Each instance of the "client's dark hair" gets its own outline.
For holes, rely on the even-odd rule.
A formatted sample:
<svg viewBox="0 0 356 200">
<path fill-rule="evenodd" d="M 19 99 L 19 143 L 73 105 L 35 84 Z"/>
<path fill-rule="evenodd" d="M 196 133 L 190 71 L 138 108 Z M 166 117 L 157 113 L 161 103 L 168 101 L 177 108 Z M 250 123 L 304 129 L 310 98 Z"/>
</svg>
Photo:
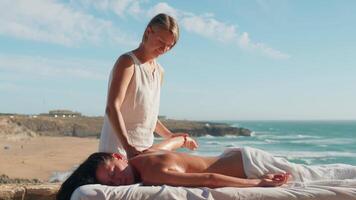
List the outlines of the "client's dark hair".
<svg viewBox="0 0 356 200">
<path fill-rule="evenodd" d="M 96 178 L 96 171 L 99 165 L 113 159 L 113 157 L 111 153 L 107 153 L 99 152 L 97 153 L 93 153 L 67 178 L 61 186 L 56 196 L 56 200 L 70 200 L 71 196 L 75 189 L 83 185 L 90 184 L 95 184 L 99 183 L 97 179 Z"/>
</svg>

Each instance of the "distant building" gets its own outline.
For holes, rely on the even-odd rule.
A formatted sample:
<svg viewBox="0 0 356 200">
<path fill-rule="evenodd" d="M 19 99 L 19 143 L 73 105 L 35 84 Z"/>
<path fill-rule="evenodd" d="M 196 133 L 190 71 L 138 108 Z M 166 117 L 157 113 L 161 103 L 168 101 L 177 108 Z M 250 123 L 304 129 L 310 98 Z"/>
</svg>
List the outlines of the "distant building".
<svg viewBox="0 0 356 200">
<path fill-rule="evenodd" d="M 75 117 L 79 117 L 83 115 L 79 112 L 75 112 L 68 110 L 52 110 L 47 113 L 43 113 L 39 115 L 45 116 L 49 116 L 57 118 L 58 117 L 66 118 L 67 116 L 68 118 Z"/>
</svg>

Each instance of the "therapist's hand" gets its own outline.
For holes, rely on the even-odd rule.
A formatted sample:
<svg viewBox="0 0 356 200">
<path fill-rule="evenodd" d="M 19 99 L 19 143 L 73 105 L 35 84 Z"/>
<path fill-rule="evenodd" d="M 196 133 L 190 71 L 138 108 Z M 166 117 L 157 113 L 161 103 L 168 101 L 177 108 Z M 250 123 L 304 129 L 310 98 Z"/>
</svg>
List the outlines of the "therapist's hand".
<svg viewBox="0 0 356 200">
<path fill-rule="evenodd" d="M 138 150 L 133 146 L 128 146 L 126 150 L 126 152 L 128 159 L 136 156 L 142 153 L 143 152 Z"/>
<path fill-rule="evenodd" d="M 192 138 L 188 136 L 182 136 L 185 137 L 185 141 L 183 145 L 183 147 L 187 148 L 191 150 L 196 150 L 198 147 L 199 146 L 196 141 Z"/>
<path fill-rule="evenodd" d="M 171 138 L 178 137 L 185 137 L 186 139 L 185 144 L 184 142 L 183 147 L 187 148 L 191 150 L 195 150 L 199 147 L 198 143 L 194 139 L 190 137 L 188 133 L 180 132 L 178 132 L 173 134 L 172 133 Z"/>
</svg>

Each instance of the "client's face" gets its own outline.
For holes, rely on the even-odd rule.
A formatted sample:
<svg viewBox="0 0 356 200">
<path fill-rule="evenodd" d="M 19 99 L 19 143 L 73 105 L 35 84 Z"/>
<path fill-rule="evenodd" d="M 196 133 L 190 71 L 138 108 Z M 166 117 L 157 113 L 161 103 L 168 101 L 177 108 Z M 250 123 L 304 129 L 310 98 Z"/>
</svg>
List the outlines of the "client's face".
<svg viewBox="0 0 356 200">
<path fill-rule="evenodd" d="M 96 177 L 97 179 L 101 184 L 114 186 L 123 185 L 127 185 L 132 184 L 136 181 L 134 181 L 134 176 L 131 168 L 128 164 L 126 159 L 119 159 L 115 157 L 114 159 L 98 166 L 98 168 L 96 172 Z"/>
</svg>

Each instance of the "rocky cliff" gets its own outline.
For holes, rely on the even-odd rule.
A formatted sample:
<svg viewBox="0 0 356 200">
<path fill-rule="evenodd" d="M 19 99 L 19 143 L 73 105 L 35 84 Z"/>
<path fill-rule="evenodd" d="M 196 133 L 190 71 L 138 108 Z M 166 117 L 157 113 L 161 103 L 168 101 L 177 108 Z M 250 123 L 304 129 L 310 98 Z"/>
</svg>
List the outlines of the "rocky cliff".
<svg viewBox="0 0 356 200">
<path fill-rule="evenodd" d="M 13 137 L 20 135 L 28 137 L 45 135 L 48 136 L 66 136 L 89 137 L 91 136 L 98 137 L 102 127 L 103 121 L 103 117 L 87 117 L 65 118 L 58 118 L 41 116 L 36 118 L 25 116 L 17 116 L 12 118 L 8 117 L 0 117 L 0 136 Z M 161 120 L 172 132 L 187 132 L 194 136 L 211 135 L 215 136 L 234 135 L 250 136 L 252 134 L 250 130 L 243 128 L 238 128 L 230 126 L 229 124 L 197 121 L 163 119 Z"/>
</svg>

